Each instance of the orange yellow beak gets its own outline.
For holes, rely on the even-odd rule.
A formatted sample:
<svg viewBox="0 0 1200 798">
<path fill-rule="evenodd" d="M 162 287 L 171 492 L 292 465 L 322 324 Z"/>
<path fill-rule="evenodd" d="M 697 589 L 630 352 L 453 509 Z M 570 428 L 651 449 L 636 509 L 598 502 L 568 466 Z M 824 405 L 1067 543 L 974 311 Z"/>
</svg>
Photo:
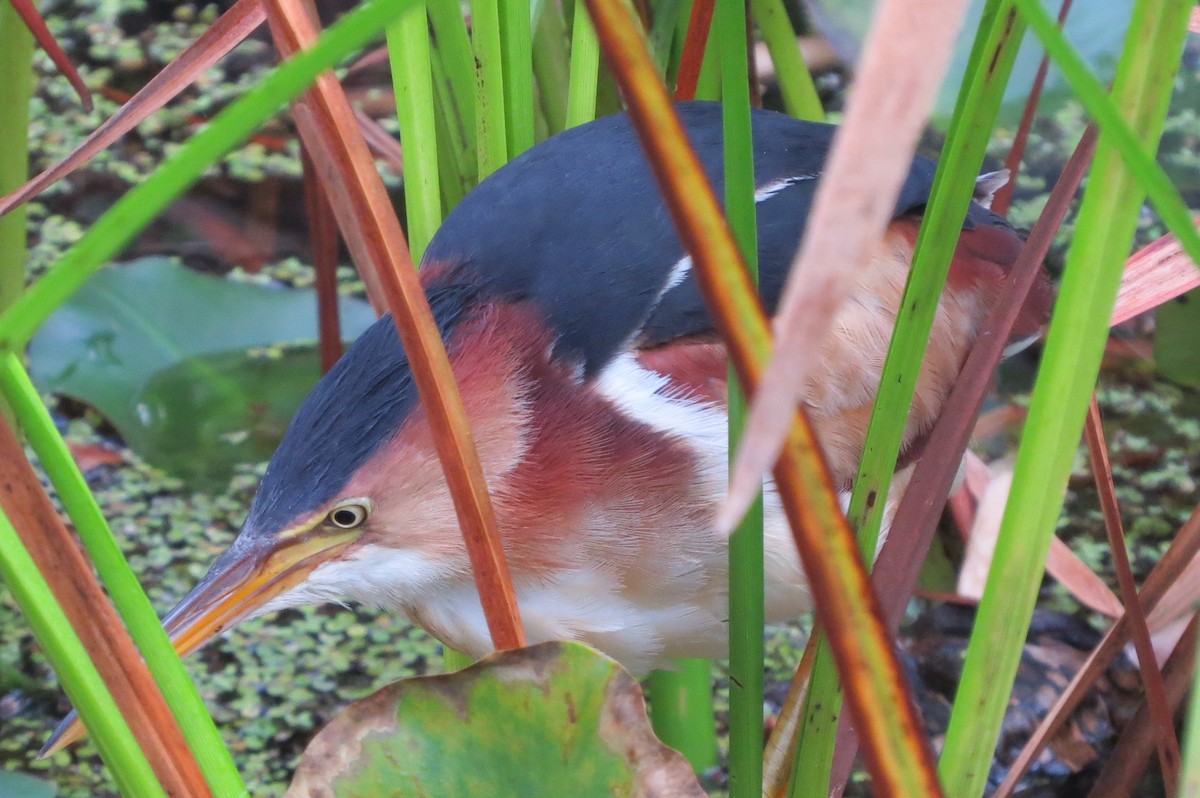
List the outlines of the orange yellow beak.
<svg viewBox="0 0 1200 798">
<path fill-rule="evenodd" d="M 315 568 L 339 554 L 359 537 L 361 530 L 298 529 L 288 533 L 258 540 L 241 538 L 217 560 L 203 580 L 162 621 L 179 656 L 189 654 L 285 593 L 302 583 Z M 87 731 L 73 710 L 59 725 L 39 753 L 39 757 L 46 757 L 83 738 Z"/>
</svg>

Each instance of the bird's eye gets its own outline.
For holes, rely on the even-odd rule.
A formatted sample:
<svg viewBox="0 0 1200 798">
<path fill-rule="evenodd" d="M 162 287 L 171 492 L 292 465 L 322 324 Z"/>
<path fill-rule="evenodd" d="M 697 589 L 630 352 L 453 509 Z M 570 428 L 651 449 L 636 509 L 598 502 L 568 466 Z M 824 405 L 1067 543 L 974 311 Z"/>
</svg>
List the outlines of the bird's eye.
<svg viewBox="0 0 1200 798">
<path fill-rule="evenodd" d="M 369 507 L 365 504 L 357 502 L 347 502 L 336 507 L 329 512 L 326 519 L 327 523 L 335 527 L 343 529 L 354 529 L 366 521 L 369 515 Z"/>
</svg>

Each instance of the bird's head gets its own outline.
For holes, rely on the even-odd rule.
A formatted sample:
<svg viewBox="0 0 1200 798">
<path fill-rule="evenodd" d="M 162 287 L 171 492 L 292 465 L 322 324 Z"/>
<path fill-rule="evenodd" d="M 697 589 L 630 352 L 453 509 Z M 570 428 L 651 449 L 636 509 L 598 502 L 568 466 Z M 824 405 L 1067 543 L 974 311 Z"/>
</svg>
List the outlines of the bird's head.
<svg viewBox="0 0 1200 798">
<path fill-rule="evenodd" d="M 406 610 L 429 596 L 471 581 L 469 561 L 435 449 L 433 435 L 419 401 L 408 361 L 390 317 L 383 317 L 366 331 L 304 401 L 268 466 L 240 534 L 199 583 L 163 620 L 178 653 L 189 654 L 242 620 L 279 609 L 317 603 L 355 603 Z M 474 286 L 427 280 L 427 296 L 448 349 L 486 475 L 492 480 L 513 469 L 522 456 L 526 413 L 519 351 L 528 344 L 528 325 L 521 325 L 522 310 L 510 304 L 480 301 Z M 67 719 L 43 750 L 49 754 L 82 736 L 82 726 Z"/>
</svg>

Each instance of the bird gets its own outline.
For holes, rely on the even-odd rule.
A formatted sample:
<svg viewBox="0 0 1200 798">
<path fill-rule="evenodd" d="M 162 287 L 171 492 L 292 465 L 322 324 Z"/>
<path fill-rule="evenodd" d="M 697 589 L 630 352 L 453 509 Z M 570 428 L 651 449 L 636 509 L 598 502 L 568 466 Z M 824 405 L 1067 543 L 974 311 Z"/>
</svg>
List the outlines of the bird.
<svg viewBox="0 0 1200 798">
<path fill-rule="evenodd" d="M 637 675 L 684 657 L 722 658 L 727 652 L 727 539 L 713 524 L 727 480 L 727 360 L 696 279 L 627 113 L 584 124 L 544 140 L 481 182 L 447 217 L 425 251 L 419 275 L 458 382 L 491 497 L 527 640 L 577 640 L 609 654 Z M 355 602 L 399 613 L 449 646 L 477 657 L 493 650 L 464 545 L 406 357 L 390 317 L 384 316 L 359 337 L 304 401 L 273 455 L 237 539 L 164 621 L 179 652 L 189 653 L 245 618 L 306 604 Z M 916 156 L 900 191 L 892 219 L 821 345 L 821 356 L 803 397 L 838 490 L 850 489 L 936 166 Z M 986 175 L 964 221 L 903 438 L 900 469 L 914 461 L 1022 244 L 1021 234 L 984 205 L 997 179 Z M 760 295 L 765 311 L 773 313 L 801 238 L 836 128 L 757 109 L 752 117 Z M 792 620 L 812 608 L 801 564 L 773 485 L 765 487 L 765 597 L 768 622 Z M 678 115 L 718 197 L 724 191 L 721 105 L 696 101 L 677 105 Z M 1053 293 L 1044 272 L 1021 310 L 1013 340 L 1036 334 L 1045 322 Z"/>
</svg>

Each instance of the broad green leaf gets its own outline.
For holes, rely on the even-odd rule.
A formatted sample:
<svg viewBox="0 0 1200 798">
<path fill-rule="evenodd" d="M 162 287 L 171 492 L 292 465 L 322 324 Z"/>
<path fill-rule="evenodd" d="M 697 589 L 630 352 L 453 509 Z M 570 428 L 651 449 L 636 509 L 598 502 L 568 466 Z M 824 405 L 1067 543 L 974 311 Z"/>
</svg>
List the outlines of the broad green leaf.
<svg viewBox="0 0 1200 798">
<path fill-rule="evenodd" d="M 47 322 L 30 344 L 31 374 L 41 390 L 69 395 L 93 406 L 109 420 L 133 449 L 152 463 L 194 483 L 216 485 L 227 481 L 235 464 L 265 460 L 275 448 L 295 410 L 319 377 L 318 360 L 311 344 L 316 332 L 315 299 L 310 290 L 275 290 L 199 274 L 167 259 L 150 258 L 99 272 Z M 352 339 L 374 320 L 367 304 L 343 299 L 341 309 L 344 332 Z"/>
<path fill-rule="evenodd" d="M 368 798 L 383 795 L 399 798 L 436 795 L 440 798 L 535 798 L 635 796 L 639 798 L 701 798 L 705 795 L 684 758 L 658 741 L 650 729 L 640 688 L 635 680 L 613 660 L 577 643 L 549 643 L 494 655 L 453 674 L 408 679 L 394 683 L 349 707 L 316 736 L 305 752 L 288 797 Z"/>
<path fill-rule="evenodd" d="M 1157 368 L 1162 375 L 1180 384 L 1196 387 L 1200 385 L 1200 349 L 1195 345 L 1200 338 L 1200 290 L 1193 290 L 1159 307 L 1156 313 L 1154 355 Z"/>
<path fill-rule="evenodd" d="M 54 798 L 57 794 L 57 790 L 52 783 L 17 772 L 0 770 L 0 798 Z"/>
</svg>

